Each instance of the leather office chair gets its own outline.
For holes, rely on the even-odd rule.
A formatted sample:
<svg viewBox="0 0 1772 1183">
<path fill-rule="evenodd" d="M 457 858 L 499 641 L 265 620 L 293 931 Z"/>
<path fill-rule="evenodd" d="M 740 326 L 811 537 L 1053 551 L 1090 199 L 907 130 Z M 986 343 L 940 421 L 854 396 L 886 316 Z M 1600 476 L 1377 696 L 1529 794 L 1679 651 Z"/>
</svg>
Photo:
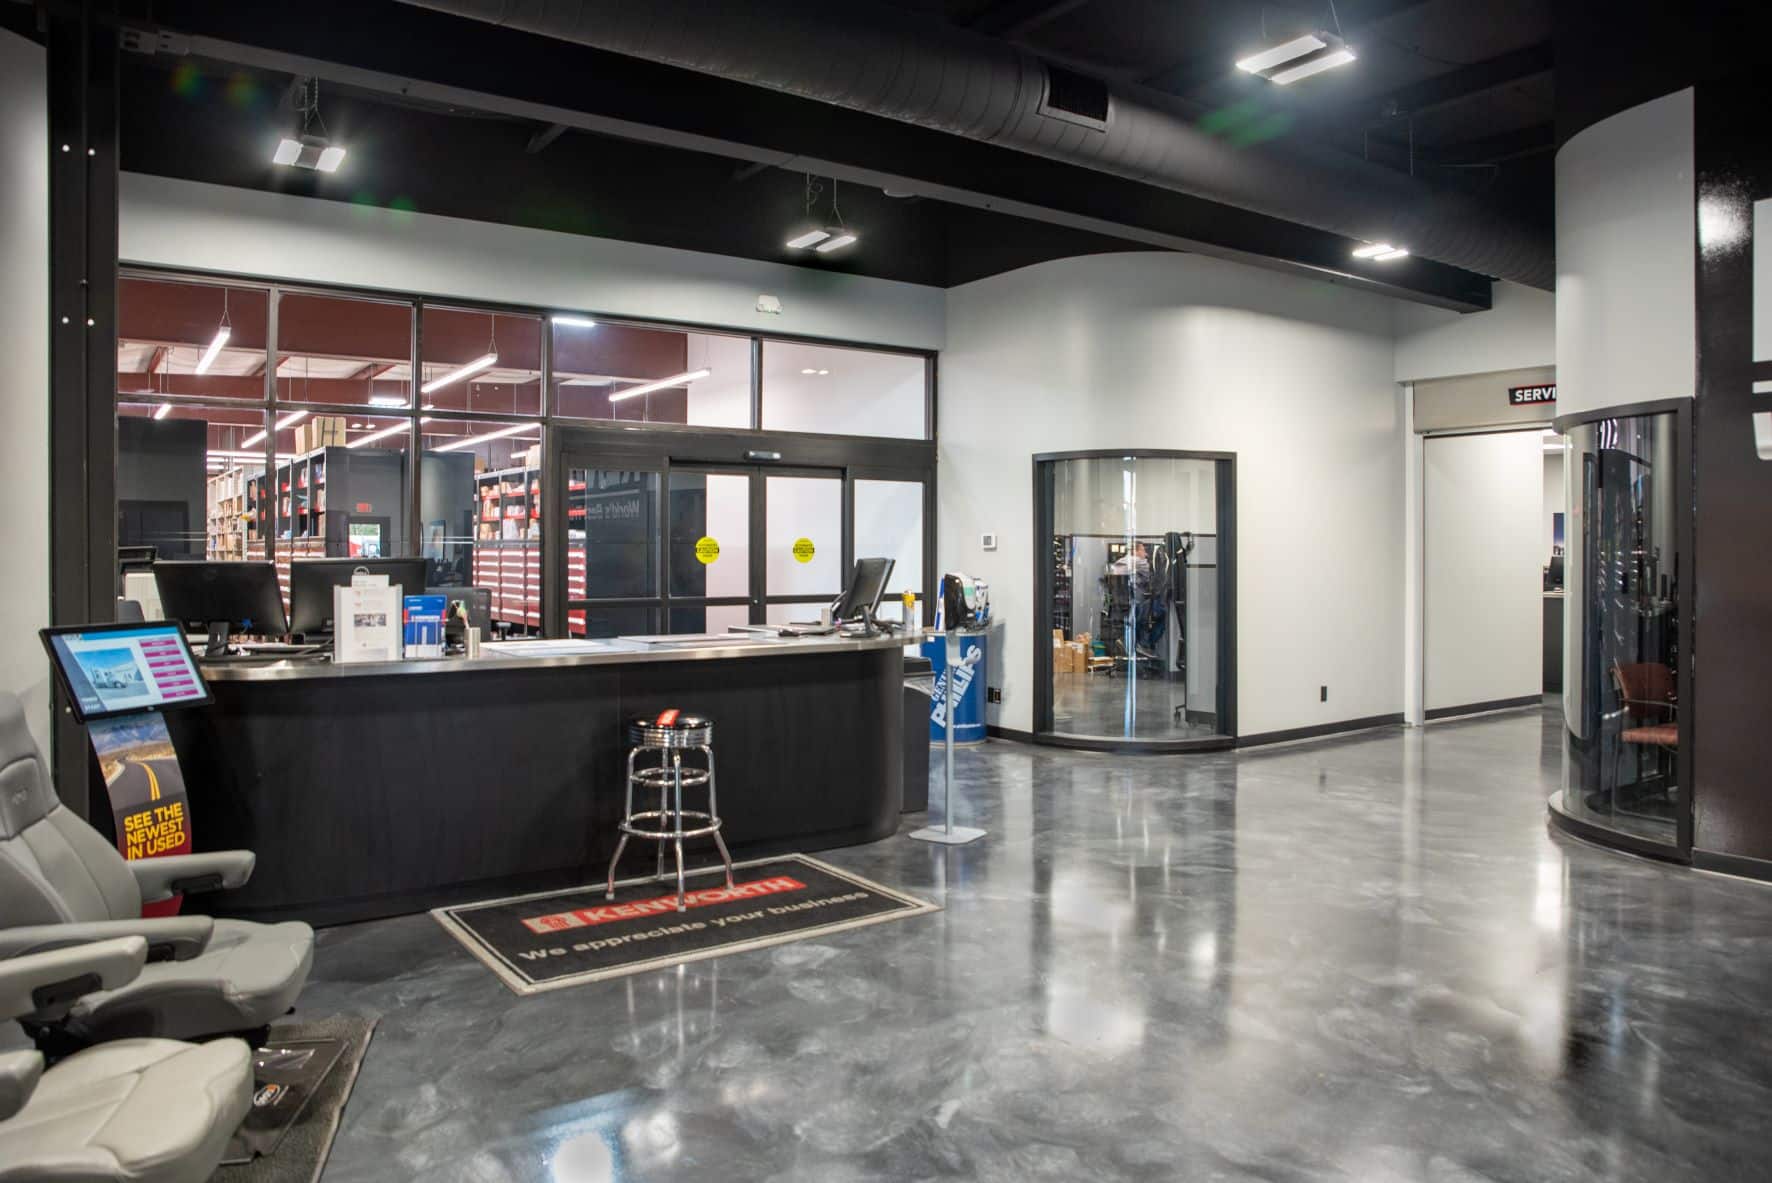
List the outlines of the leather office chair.
<svg viewBox="0 0 1772 1183">
<path fill-rule="evenodd" d="M 1617 736 L 1621 745 L 1634 745 L 1635 750 L 1652 747 L 1655 751 L 1656 773 L 1663 793 L 1667 793 L 1669 776 L 1668 756 L 1678 748 L 1677 693 L 1674 671 L 1660 662 L 1645 663 L 1615 663 L 1611 670 L 1614 686 L 1620 698 L 1624 725 Z"/>
<path fill-rule="evenodd" d="M 134 1183 L 201 1183 L 215 1172 L 231 1136 L 251 1108 L 253 1081 L 251 1053 L 244 1041 L 224 1038 L 199 1045 L 162 1039 L 126 1039 L 82 1050 L 46 1069 L 43 1055 L 35 1050 L 0 1053 L 0 1183 L 48 1180 L 114 1181 Z M 149 944 L 142 937 L 126 937 L 15 958 L 0 964 L 0 1020 L 52 1016 L 68 1007 L 84 990 L 123 988 L 143 971 Z"/>
<path fill-rule="evenodd" d="M 183 893 L 238 886 L 247 880 L 255 862 L 251 851 L 229 851 L 127 861 L 90 826 L 59 801 L 15 695 L 0 690 L 0 959 L 128 935 L 145 937 L 154 960 L 129 984 L 80 997 L 55 1024 L 63 1040 L 82 1044 L 134 1035 L 181 1039 L 260 1030 L 290 1009 L 311 968 L 313 931 L 301 922 L 267 925 L 197 916 L 142 919 L 141 904 Z"/>
</svg>

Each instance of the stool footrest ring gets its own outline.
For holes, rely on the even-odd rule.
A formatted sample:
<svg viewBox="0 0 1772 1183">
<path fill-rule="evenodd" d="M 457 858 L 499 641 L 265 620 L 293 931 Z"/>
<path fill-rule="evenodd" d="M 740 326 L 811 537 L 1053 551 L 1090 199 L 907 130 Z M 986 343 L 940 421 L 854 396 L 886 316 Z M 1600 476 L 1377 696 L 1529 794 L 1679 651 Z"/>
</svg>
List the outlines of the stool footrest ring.
<svg viewBox="0 0 1772 1183">
<path fill-rule="evenodd" d="M 651 810 L 632 813 L 620 826 L 620 831 L 637 838 L 658 841 L 704 836 L 718 832 L 721 827 L 721 820 L 705 812 L 685 810 L 679 815 L 669 810 Z M 694 829 L 679 830 L 661 828 L 669 819 L 679 816 L 683 819 L 706 821 L 707 825 Z M 657 820 L 660 824 L 659 828 L 636 825 L 636 822 Z"/>
</svg>

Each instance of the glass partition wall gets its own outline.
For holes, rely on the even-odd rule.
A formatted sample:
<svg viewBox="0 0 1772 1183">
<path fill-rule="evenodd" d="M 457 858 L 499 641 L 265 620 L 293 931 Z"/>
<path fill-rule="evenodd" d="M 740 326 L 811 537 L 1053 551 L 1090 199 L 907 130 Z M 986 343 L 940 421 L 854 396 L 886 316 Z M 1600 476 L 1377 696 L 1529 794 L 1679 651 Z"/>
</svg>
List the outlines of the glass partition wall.
<svg viewBox="0 0 1772 1183">
<path fill-rule="evenodd" d="M 1234 736 L 1230 632 L 1234 479 L 1232 458 L 1216 454 L 1132 452 L 1036 456 L 1037 545 L 1042 560 L 1035 654 L 1050 656 L 1036 708 L 1036 730 L 1059 742 L 1091 746 L 1144 745 L 1164 749 L 1223 746 Z"/>
<path fill-rule="evenodd" d="M 1564 479 L 1569 518 L 1565 571 L 1566 600 L 1564 701 L 1567 758 L 1559 812 L 1581 825 L 1602 830 L 1625 844 L 1677 853 L 1690 847 L 1690 799 L 1680 757 L 1689 720 L 1679 689 L 1685 654 L 1681 522 L 1687 504 L 1681 457 L 1688 454 L 1680 415 L 1673 412 L 1608 418 L 1568 427 Z"/>
<path fill-rule="evenodd" d="M 292 558 L 418 556 L 427 560 L 427 585 L 487 587 L 496 631 L 510 636 L 722 631 L 731 623 L 812 618 L 843 586 L 853 554 L 889 554 L 900 560 L 894 584 L 928 601 L 933 533 L 933 359 L 927 353 L 622 323 L 589 315 L 129 269 L 120 275 L 116 388 L 118 539 L 131 556 L 274 561 L 287 598 Z M 548 441 L 570 438 L 585 458 L 554 482 Z M 601 455 L 604 444 L 658 456 L 654 469 Z M 561 513 L 557 559 L 548 558 L 548 505 Z"/>
</svg>

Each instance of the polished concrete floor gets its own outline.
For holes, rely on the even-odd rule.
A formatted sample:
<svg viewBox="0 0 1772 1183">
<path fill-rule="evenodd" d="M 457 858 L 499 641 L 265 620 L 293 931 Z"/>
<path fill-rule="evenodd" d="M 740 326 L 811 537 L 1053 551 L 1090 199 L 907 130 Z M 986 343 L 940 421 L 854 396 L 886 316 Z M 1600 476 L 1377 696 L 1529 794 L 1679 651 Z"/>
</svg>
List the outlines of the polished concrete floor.
<svg viewBox="0 0 1772 1183">
<path fill-rule="evenodd" d="M 1560 778 L 1554 714 L 1533 711 L 1238 754 L 1127 759 L 995 743 L 960 756 L 966 820 L 990 829 L 982 843 L 949 851 L 899 838 L 825 857 L 944 904 L 944 913 L 642 976 L 518 1000 L 424 915 L 324 932 L 303 1011 L 374 1014 L 381 1020 L 324 1179 L 465 1181 L 986 1179 L 1304 1181 L 1762 1180 L 1772 1176 L 1772 888 L 1629 859 L 1547 834 L 1544 799 Z"/>
<path fill-rule="evenodd" d="M 1129 679 L 1122 670 L 1111 676 L 1079 672 L 1056 674 L 1053 681 L 1053 730 L 1059 733 L 1102 738 L 1184 739 L 1208 738 L 1219 733 L 1214 725 L 1188 721 L 1175 711 L 1186 704 L 1185 688 L 1179 680 L 1148 674 Z M 1199 706 L 1210 712 L 1216 705 L 1208 696 Z"/>
</svg>

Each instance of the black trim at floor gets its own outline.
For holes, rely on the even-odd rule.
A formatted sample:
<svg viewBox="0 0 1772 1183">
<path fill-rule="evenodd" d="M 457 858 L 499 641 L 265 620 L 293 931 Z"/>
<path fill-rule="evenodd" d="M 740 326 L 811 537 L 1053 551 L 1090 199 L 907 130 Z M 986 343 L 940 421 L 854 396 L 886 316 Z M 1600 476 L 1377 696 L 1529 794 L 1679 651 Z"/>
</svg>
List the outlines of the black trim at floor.
<svg viewBox="0 0 1772 1183">
<path fill-rule="evenodd" d="M 1242 736 L 1236 740 L 1236 746 L 1241 748 L 1318 738 L 1395 725 L 1400 726 L 1405 721 L 1402 711 L 1387 714 Z"/>
<path fill-rule="evenodd" d="M 1692 865 L 1697 869 L 1772 883 L 1772 860 L 1726 854 L 1694 848 L 1692 852 Z"/>
<path fill-rule="evenodd" d="M 1677 865 L 1688 865 L 1689 860 L 1677 847 L 1608 828 L 1576 816 L 1567 811 L 1563 804 L 1563 790 L 1551 795 L 1547 802 L 1547 814 L 1551 827 L 1572 837 L 1594 845 Z"/>
<path fill-rule="evenodd" d="M 1540 693 L 1512 698 L 1486 701 L 1455 706 L 1429 709 L 1425 711 L 1425 719 L 1431 721 L 1461 716 L 1532 706 L 1542 706 L 1544 695 Z"/>
</svg>

